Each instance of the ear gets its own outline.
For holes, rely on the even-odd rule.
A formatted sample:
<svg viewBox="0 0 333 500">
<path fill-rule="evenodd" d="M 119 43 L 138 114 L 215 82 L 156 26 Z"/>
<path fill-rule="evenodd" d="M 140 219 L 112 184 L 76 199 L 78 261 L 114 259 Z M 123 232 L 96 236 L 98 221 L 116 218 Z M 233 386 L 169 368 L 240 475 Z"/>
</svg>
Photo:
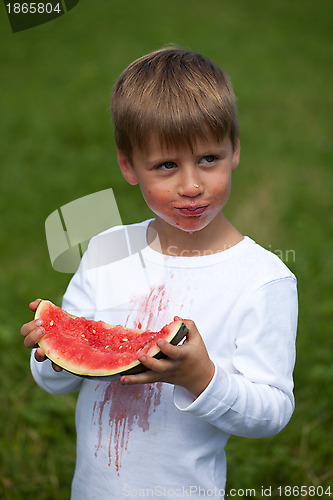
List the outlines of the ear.
<svg viewBox="0 0 333 500">
<path fill-rule="evenodd" d="M 132 166 L 129 162 L 126 156 L 118 149 L 117 151 L 117 155 L 118 161 L 122 174 L 125 179 L 129 184 L 134 185 L 138 184 L 138 180 L 134 170 Z"/>
<path fill-rule="evenodd" d="M 236 169 L 239 163 L 240 159 L 240 141 L 238 138 L 235 149 L 233 153 L 232 160 L 232 170 Z"/>
</svg>

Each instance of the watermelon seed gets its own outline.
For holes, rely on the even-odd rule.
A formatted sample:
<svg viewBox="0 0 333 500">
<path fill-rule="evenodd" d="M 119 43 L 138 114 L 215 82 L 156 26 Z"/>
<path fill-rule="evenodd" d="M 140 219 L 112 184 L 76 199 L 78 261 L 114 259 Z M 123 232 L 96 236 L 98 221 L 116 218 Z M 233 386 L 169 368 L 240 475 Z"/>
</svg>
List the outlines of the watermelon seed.
<svg viewBox="0 0 333 500">
<path fill-rule="evenodd" d="M 54 322 L 52 319 L 50 322 L 50 326 L 53 326 Z"/>
<path fill-rule="evenodd" d="M 105 349 L 109 348 L 109 345 L 108 345 L 104 347 L 106 348 Z"/>
<path fill-rule="evenodd" d="M 80 335 L 84 338 L 86 336 L 83 334 Z"/>
<path fill-rule="evenodd" d="M 128 338 L 122 338 L 122 341 L 128 341 Z"/>
</svg>

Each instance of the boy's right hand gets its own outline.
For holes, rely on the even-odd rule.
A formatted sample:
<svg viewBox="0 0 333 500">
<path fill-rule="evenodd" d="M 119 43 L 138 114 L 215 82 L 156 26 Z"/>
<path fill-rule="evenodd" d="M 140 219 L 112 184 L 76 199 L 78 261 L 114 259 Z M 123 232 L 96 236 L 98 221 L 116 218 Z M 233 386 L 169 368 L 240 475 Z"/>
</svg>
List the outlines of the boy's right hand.
<svg viewBox="0 0 333 500">
<path fill-rule="evenodd" d="M 36 320 L 33 320 L 23 325 L 20 331 L 22 336 L 24 337 L 24 344 L 26 347 L 31 349 L 36 348 L 35 357 L 37 361 L 41 362 L 47 359 L 44 350 L 37 345 L 39 341 L 45 332 L 43 328 L 43 322 L 40 318 Z M 29 307 L 32 312 L 35 312 L 41 299 L 37 299 L 30 303 Z M 62 371 L 62 368 L 52 362 L 52 366 L 54 370 L 58 372 Z"/>
</svg>

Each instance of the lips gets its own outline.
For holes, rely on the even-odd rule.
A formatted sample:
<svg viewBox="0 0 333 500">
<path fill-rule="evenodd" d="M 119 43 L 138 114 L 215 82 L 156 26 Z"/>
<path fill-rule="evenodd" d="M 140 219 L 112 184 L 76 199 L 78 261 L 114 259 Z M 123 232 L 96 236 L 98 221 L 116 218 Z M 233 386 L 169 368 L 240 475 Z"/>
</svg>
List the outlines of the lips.
<svg viewBox="0 0 333 500">
<path fill-rule="evenodd" d="M 193 216 L 198 216 L 202 214 L 208 207 L 208 205 L 201 205 L 199 206 L 192 206 L 176 207 L 177 211 L 183 215 L 192 217 Z"/>
</svg>

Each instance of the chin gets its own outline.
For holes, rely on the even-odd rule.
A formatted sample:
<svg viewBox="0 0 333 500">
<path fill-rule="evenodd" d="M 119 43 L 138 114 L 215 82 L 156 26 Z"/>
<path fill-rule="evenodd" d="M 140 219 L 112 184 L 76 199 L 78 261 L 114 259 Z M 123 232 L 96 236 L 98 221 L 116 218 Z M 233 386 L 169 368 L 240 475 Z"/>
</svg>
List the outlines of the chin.
<svg viewBox="0 0 333 500">
<path fill-rule="evenodd" d="M 188 234 L 192 234 L 200 231 L 206 228 L 214 219 L 214 218 L 193 218 L 195 220 L 190 220 L 186 218 L 182 219 L 181 218 L 177 219 L 166 217 L 160 215 L 155 212 L 156 217 L 159 219 L 169 226 L 170 226 L 178 230 Z"/>
<path fill-rule="evenodd" d="M 173 226 L 182 231 L 189 234 L 194 234 L 192 233 L 198 232 L 202 230 L 206 227 L 207 227 L 209 223 L 194 224 L 190 225 L 186 224 L 182 224 L 177 222 L 178 223 L 174 223 Z"/>
</svg>

